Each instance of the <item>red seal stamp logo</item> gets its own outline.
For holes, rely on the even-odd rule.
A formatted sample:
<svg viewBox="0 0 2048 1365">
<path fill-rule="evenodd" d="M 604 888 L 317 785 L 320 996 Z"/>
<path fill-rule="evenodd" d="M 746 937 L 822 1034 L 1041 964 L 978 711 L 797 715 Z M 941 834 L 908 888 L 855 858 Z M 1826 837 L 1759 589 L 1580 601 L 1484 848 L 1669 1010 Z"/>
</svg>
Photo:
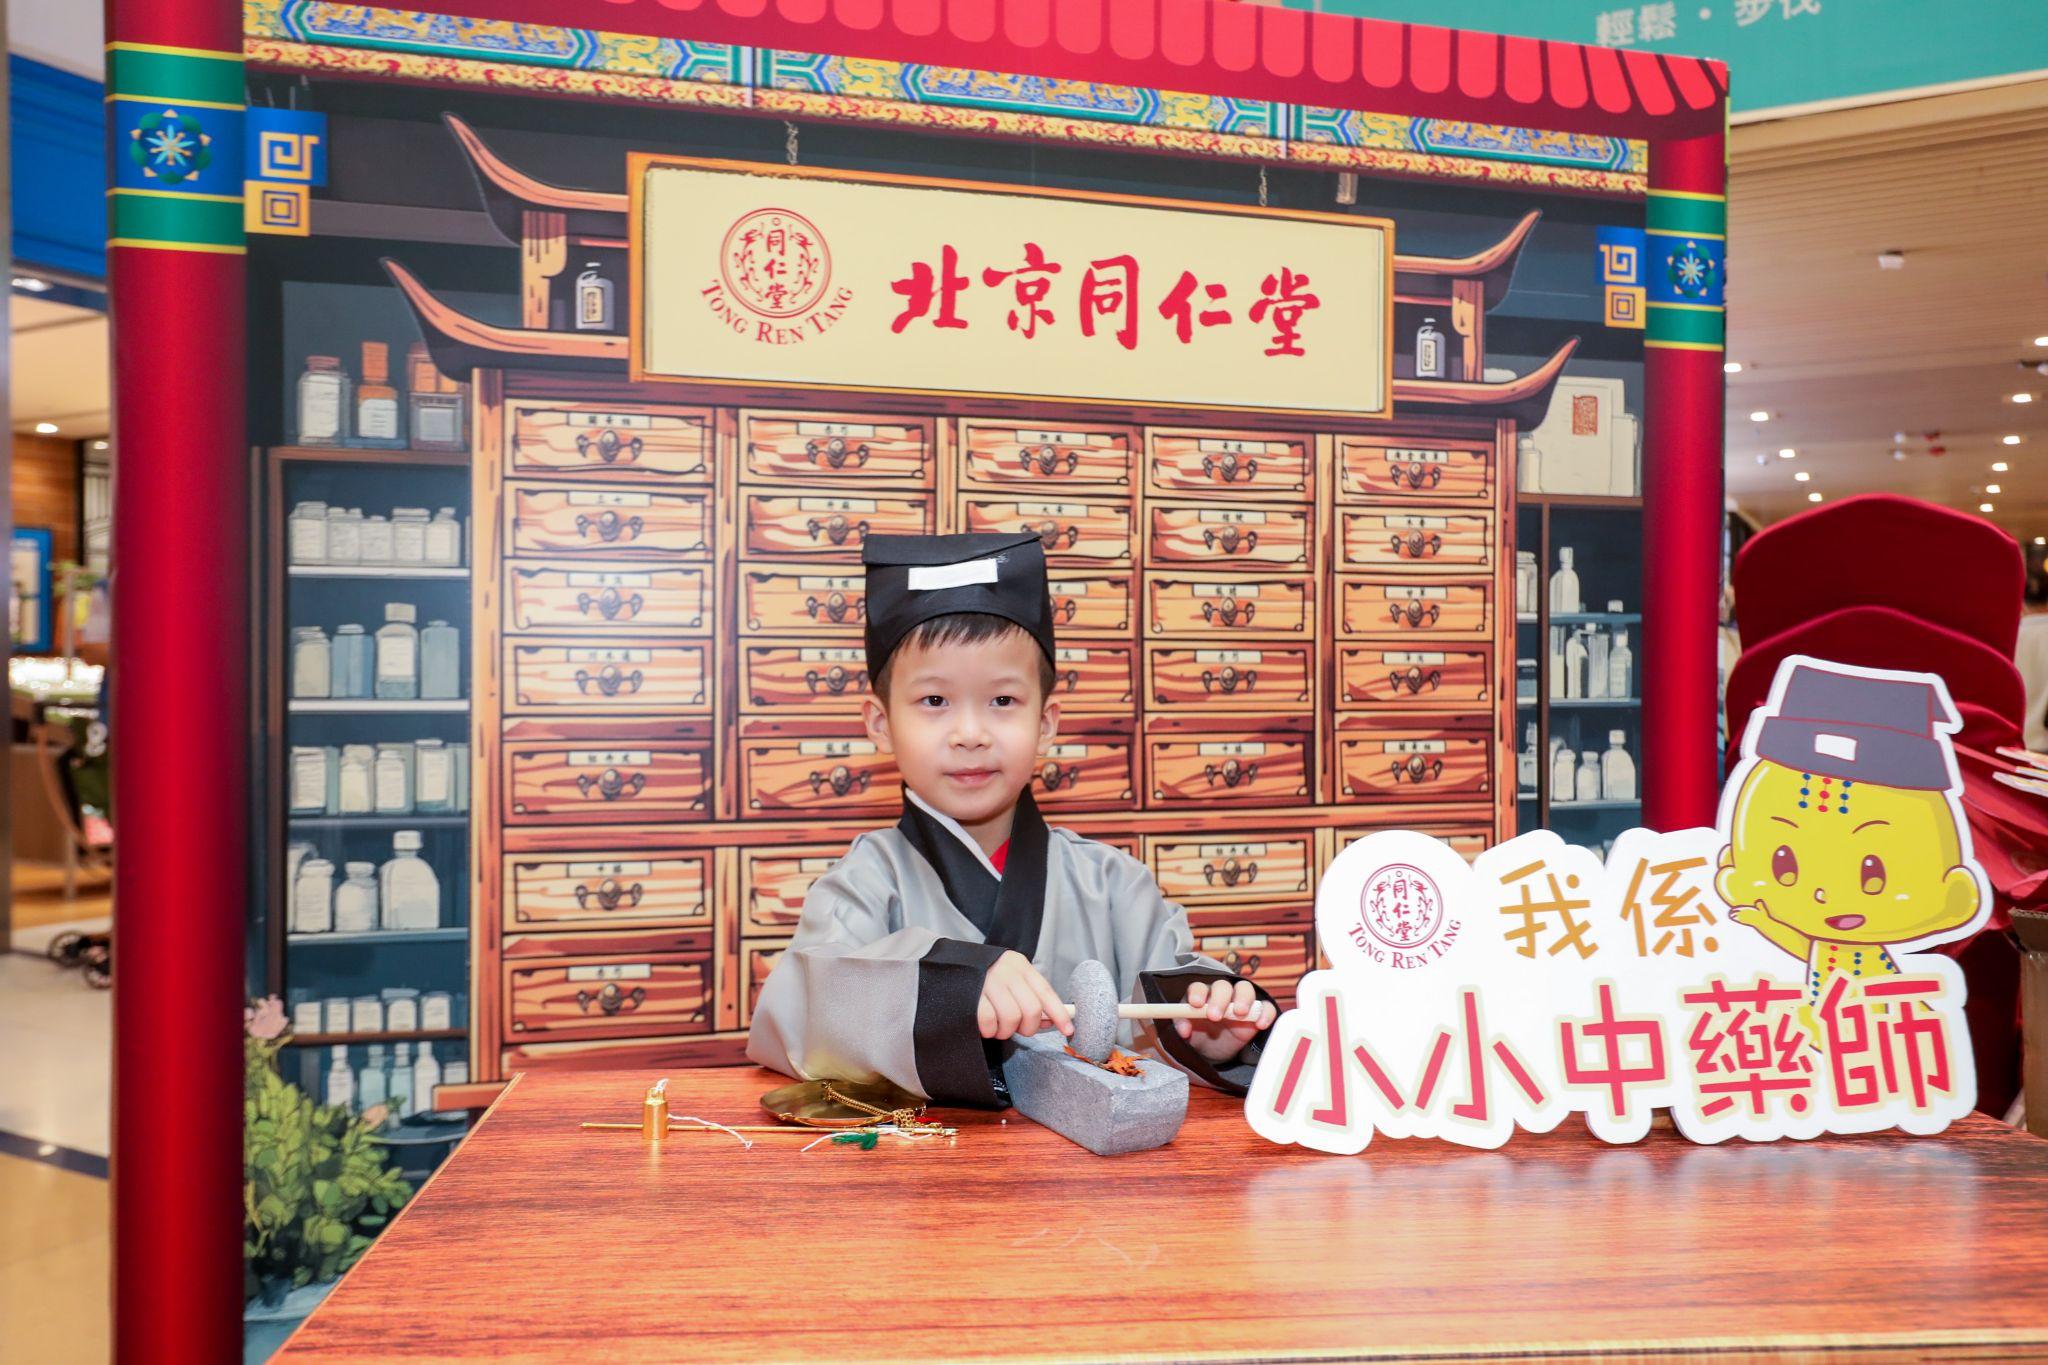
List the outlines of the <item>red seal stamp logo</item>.
<svg viewBox="0 0 2048 1365">
<path fill-rule="evenodd" d="M 824 297 L 831 278 L 831 255 L 821 232 L 805 217 L 782 208 L 763 208 L 746 213 L 732 224 L 721 247 L 720 269 L 728 294 L 749 309 L 765 318 L 795 318 L 816 307 Z"/>
<path fill-rule="evenodd" d="M 1434 880 L 1417 868 L 1404 864 L 1391 864 L 1380 868 L 1366 881 L 1361 894 L 1361 922 L 1372 937 L 1394 950 L 1413 950 L 1428 942 L 1444 920 L 1443 895 Z"/>
</svg>

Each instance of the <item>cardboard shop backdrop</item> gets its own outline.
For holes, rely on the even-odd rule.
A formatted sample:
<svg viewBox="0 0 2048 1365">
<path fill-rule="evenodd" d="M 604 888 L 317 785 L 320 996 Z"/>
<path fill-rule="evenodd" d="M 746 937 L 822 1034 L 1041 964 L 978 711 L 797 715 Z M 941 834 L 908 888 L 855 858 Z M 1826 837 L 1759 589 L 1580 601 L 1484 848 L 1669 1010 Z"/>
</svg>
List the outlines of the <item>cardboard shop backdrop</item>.
<svg viewBox="0 0 2048 1365">
<path fill-rule="evenodd" d="M 120 488 L 124 830 L 124 952 L 159 965 L 118 997 L 121 1330 L 176 1302 L 195 1341 L 233 1315 L 239 1198 L 235 996 L 428 985 L 468 996 L 439 1047 L 467 1057 L 474 1101 L 516 1066 L 734 1061 L 754 982 L 788 928 L 790 878 L 894 807 L 891 776 L 846 741 L 825 627 L 743 615 L 745 590 L 850 574 L 847 523 L 1046 524 L 1077 587 L 1070 686 L 1099 688 L 1044 783 L 1057 818 L 1125 843 L 1185 887 L 1201 933 L 1280 978 L 1314 965 L 1314 878 L 1352 837 L 1394 823 L 1492 843 L 1544 814 L 1514 800 L 1515 664 L 1514 557 L 1588 504 L 1515 492 L 1517 439 L 1544 421 L 1557 384 L 1600 380 L 1642 427 L 1641 485 L 1609 501 L 1639 527 L 1611 537 L 1632 572 L 1641 715 L 1631 727 L 1647 824 L 1674 829 L 1711 818 L 1716 779 L 1713 626 L 1719 563 L 1724 71 L 1715 64 L 1228 4 L 954 3 L 793 9 L 471 0 L 468 17 L 263 0 L 249 5 L 163 0 L 114 8 L 110 76 L 117 173 L 110 238 L 124 469 Z M 739 386 L 629 381 L 638 309 L 631 153 L 788 164 L 1230 207 L 1218 230 L 1292 232 L 1290 213 L 1391 222 L 1392 326 L 1353 341 L 1390 384 L 1393 417 L 1195 413 L 1159 387 L 1010 398 L 819 392 L 755 371 Z M 288 749 L 423 736 L 472 743 L 471 804 L 431 831 L 446 932 L 433 942 L 293 943 L 283 911 Z M 472 577 L 423 587 L 463 631 L 465 708 L 364 716 L 290 705 L 284 660 L 292 624 L 379 623 L 386 584 L 286 570 L 283 517 L 323 488 L 344 506 L 467 506 Z M 395 376 L 416 340 L 469 392 L 469 452 L 298 449 L 297 383 L 309 355 L 336 355 L 359 384 L 361 342 L 385 342 Z M 940 260 L 930 224 L 858 235 L 879 281 Z M 544 537 L 638 517 L 662 553 L 606 556 Z M 591 262 L 614 290 L 611 327 L 578 331 L 564 308 Z M 389 820 L 373 839 L 339 823 L 307 831 L 341 858 L 388 856 Z M 1449 352 L 1444 379 L 1417 378 L 1412 350 L 1427 316 Z M 168 1216 L 192 1231 L 192 1255 L 150 1259 L 146 1230 Z M 153 162 L 170 110 L 206 155 Z M 978 309 L 1022 260 L 971 260 Z M 980 335 L 1014 336 L 999 312 L 975 312 Z M 1339 171 L 1359 174 L 1355 205 L 1336 203 Z M 1242 311 L 1262 281 L 1230 283 Z"/>
</svg>

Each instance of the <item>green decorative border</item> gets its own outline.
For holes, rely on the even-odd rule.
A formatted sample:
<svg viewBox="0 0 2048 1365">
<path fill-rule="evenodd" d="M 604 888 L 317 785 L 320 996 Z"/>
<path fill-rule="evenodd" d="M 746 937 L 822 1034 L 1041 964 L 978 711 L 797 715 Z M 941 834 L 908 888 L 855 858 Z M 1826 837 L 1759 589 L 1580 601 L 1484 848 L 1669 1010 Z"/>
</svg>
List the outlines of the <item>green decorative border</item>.
<svg viewBox="0 0 2048 1365">
<path fill-rule="evenodd" d="M 243 59 L 240 54 L 114 42 L 107 49 L 109 123 L 113 150 L 108 206 L 108 245 L 237 254 L 245 244 L 242 184 L 244 144 Z"/>
</svg>

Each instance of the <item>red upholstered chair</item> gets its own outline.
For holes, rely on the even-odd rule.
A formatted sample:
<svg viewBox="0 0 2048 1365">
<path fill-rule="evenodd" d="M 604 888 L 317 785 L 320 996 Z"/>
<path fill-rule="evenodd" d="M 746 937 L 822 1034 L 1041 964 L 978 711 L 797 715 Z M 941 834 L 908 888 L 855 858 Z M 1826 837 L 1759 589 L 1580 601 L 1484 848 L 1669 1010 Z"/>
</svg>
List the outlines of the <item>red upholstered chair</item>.
<svg viewBox="0 0 2048 1365">
<path fill-rule="evenodd" d="M 2012 658 L 2024 587 L 2024 555 L 2015 539 L 1980 518 L 1893 494 L 1869 494 L 1828 504 L 1775 524 L 1751 538 L 1737 557 L 1732 574 L 1737 615 L 1745 641 L 1769 639 L 1800 624 L 1848 606 L 1885 606 L 1961 632 L 2008 659 Z"/>
</svg>

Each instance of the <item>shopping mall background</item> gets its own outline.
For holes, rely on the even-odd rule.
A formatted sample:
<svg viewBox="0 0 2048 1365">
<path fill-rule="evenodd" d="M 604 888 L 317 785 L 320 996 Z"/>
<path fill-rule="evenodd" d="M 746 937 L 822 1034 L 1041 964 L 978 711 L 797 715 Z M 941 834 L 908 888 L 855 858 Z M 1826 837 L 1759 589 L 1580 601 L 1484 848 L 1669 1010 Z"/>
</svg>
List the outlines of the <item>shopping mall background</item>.
<svg viewBox="0 0 2048 1365">
<path fill-rule="evenodd" d="M 2048 36 L 2035 0 L 1690 0 L 1636 5 L 1609 0 L 1321 0 L 1308 8 L 1718 57 L 1732 67 L 1727 479 L 1731 539 L 1822 502 L 1883 489 L 1986 517 L 2021 540 L 2036 580 L 2048 542 L 2048 481 L 2038 469 L 2048 432 Z M 0 795 L 13 853 L 12 895 L 0 899 L 0 1054 L 0 1207 L 11 1214 L 0 1252 L 0 1327 L 7 1360 L 104 1358 L 106 1319 L 109 996 L 89 983 L 90 952 L 47 953 L 107 927 L 106 828 L 92 819 L 91 775 L 60 765 L 58 754 L 91 746 L 89 716 L 69 716 L 62 701 L 90 702 L 107 639 L 104 598 L 112 467 L 104 264 L 103 70 L 98 6 L 69 0 L 8 0 L 6 77 L 12 264 L 5 394 L 13 435 L 5 519 L 15 528 L 14 734 Z"/>
</svg>

